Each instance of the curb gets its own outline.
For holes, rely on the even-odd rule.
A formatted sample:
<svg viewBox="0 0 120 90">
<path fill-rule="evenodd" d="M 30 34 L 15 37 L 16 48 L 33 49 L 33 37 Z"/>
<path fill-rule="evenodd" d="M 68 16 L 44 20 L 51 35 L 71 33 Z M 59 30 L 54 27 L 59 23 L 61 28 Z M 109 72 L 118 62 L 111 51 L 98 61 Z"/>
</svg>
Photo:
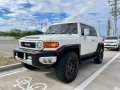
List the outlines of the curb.
<svg viewBox="0 0 120 90">
<path fill-rule="evenodd" d="M 14 69 L 20 68 L 24 66 L 20 63 L 16 63 L 18 64 L 14 64 L 3 66 L 0 67 L 0 72 L 7 71 Z"/>
</svg>

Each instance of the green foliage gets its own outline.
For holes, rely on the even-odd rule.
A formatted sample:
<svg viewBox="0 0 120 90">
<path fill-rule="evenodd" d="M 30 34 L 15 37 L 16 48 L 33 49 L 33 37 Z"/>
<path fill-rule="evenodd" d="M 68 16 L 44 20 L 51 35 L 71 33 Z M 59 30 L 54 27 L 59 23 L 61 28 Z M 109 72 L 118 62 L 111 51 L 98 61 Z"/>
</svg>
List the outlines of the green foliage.
<svg viewBox="0 0 120 90">
<path fill-rule="evenodd" d="M 37 35 L 42 34 L 44 33 L 38 30 L 37 30 L 27 31 L 29 30 L 23 31 L 19 29 L 12 29 L 12 30 L 5 32 L 0 32 L 0 36 L 13 36 L 18 39 L 19 38 L 26 36 L 33 35 Z"/>
</svg>

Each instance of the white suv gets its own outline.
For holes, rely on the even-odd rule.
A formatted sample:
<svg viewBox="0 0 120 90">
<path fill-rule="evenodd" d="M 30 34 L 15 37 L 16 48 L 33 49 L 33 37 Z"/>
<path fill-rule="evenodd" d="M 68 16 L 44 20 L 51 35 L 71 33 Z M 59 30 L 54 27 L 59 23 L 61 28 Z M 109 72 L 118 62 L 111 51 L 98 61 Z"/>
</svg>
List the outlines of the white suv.
<svg viewBox="0 0 120 90">
<path fill-rule="evenodd" d="M 110 37 L 106 37 L 104 40 L 104 48 L 111 49 L 116 49 L 118 52 L 120 49 L 120 39 L 117 37 L 112 36 Z"/>
<path fill-rule="evenodd" d="M 15 59 L 20 61 L 26 68 L 30 69 L 34 69 L 38 68 L 42 66 L 49 67 L 54 67 L 56 72 L 57 77 L 62 81 L 68 83 L 72 82 L 76 77 L 78 72 L 79 65 L 80 63 L 89 59 L 94 58 L 94 62 L 98 64 L 102 63 L 103 58 L 104 46 L 102 37 L 100 35 L 99 31 L 98 31 L 92 26 L 81 23 L 64 23 L 62 24 L 56 24 L 49 26 L 46 33 L 43 35 L 37 35 L 24 37 L 20 39 L 19 40 L 19 48 L 14 49 L 14 55 Z"/>
</svg>

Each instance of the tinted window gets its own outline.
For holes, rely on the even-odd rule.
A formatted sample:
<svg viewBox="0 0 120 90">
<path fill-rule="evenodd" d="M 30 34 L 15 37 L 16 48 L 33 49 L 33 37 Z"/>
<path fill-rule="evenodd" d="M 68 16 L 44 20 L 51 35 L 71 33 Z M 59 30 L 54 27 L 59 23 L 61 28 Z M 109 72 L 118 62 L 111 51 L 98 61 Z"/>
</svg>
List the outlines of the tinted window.
<svg viewBox="0 0 120 90">
<path fill-rule="evenodd" d="M 67 24 L 63 24 L 53 25 L 49 27 L 46 33 L 47 34 L 77 34 L 77 23 L 71 23 Z"/>
<path fill-rule="evenodd" d="M 84 35 L 84 29 L 91 29 L 90 26 L 82 24 L 81 25 L 81 35 L 85 36 Z M 90 36 L 89 34 L 88 36 Z"/>
<path fill-rule="evenodd" d="M 111 40 L 112 39 L 118 39 L 118 37 L 106 37 L 105 39 Z"/>
<path fill-rule="evenodd" d="M 96 31 L 94 27 L 91 27 L 91 36 L 97 36 L 97 35 Z"/>
</svg>

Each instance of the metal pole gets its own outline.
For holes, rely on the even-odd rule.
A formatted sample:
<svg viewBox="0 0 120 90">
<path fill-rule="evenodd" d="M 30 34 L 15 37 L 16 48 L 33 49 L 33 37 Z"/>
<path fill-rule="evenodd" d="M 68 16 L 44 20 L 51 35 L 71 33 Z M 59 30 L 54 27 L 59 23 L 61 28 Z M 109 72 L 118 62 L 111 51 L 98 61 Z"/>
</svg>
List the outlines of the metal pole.
<svg viewBox="0 0 120 90">
<path fill-rule="evenodd" d="M 100 32 L 100 25 L 101 21 L 98 21 L 99 29 Z"/>
<path fill-rule="evenodd" d="M 114 12 L 113 16 L 114 15 L 113 17 L 114 21 L 113 19 L 114 23 L 113 34 L 113 36 L 116 36 L 117 28 L 117 0 L 114 0 L 115 5 L 114 6 Z"/>
<path fill-rule="evenodd" d="M 42 27 L 43 23 L 41 23 L 41 30 L 42 32 Z"/>
<path fill-rule="evenodd" d="M 107 36 L 110 36 L 110 28 L 111 30 L 110 25 L 111 24 L 110 19 L 108 19 L 107 30 Z"/>
</svg>

